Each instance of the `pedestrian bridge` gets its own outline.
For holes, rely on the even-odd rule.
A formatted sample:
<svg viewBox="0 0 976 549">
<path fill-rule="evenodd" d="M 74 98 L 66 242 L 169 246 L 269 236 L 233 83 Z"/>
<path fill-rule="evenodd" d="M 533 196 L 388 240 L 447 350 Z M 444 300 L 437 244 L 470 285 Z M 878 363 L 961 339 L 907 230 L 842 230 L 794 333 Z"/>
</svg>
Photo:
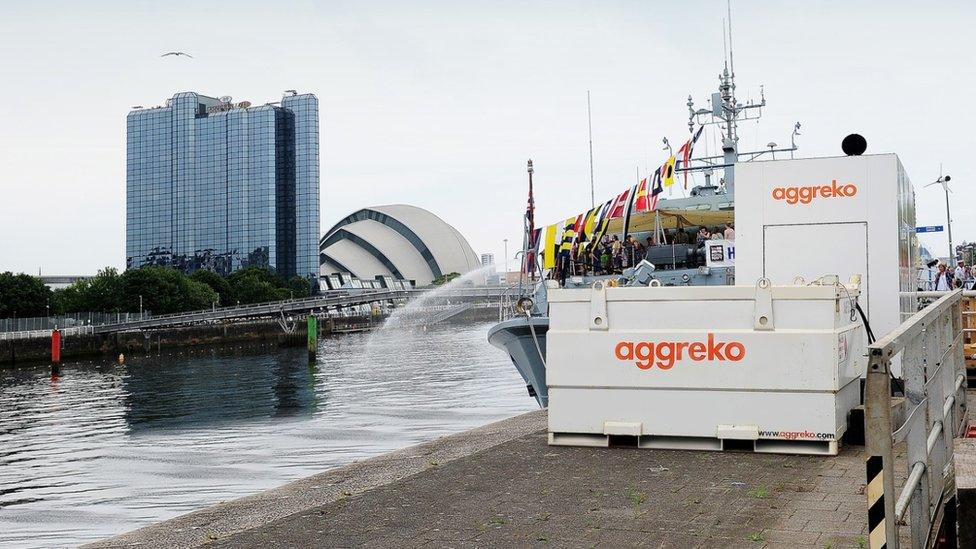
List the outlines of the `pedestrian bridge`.
<svg viewBox="0 0 976 549">
<path fill-rule="evenodd" d="M 147 316 L 142 319 L 129 314 L 125 320 L 89 325 L 62 328 L 62 335 L 100 334 L 140 330 L 147 330 L 186 325 L 266 318 L 282 318 L 295 315 L 320 314 L 345 308 L 385 302 L 393 306 L 399 306 L 409 300 L 431 291 L 431 289 L 342 289 L 323 292 L 312 297 L 226 307 L 172 314 Z M 496 306 L 512 295 L 513 288 L 507 286 L 471 287 L 440 289 L 439 300 L 455 303 L 478 303 L 484 306 Z M 41 329 L 28 331 L 0 332 L 0 340 L 23 339 L 50 337 L 51 329 Z"/>
</svg>

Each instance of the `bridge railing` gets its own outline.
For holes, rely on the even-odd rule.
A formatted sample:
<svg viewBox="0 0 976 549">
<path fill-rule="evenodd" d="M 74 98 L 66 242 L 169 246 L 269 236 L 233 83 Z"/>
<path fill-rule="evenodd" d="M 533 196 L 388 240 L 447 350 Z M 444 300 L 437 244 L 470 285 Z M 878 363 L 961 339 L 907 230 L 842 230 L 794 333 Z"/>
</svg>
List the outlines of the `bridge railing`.
<svg viewBox="0 0 976 549">
<path fill-rule="evenodd" d="M 868 346 L 868 365 L 864 399 L 865 407 L 865 436 L 868 453 L 866 494 L 868 503 L 869 539 L 871 547 L 899 548 L 899 525 L 907 518 L 913 548 L 927 547 L 938 526 L 937 520 L 945 504 L 954 494 L 953 437 L 962 432 L 965 419 L 965 367 L 962 342 L 963 329 L 961 307 L 963 292 L 958 290 L 944 294 L 936 301 L 912 316 L 889 334 Z M 892 362 L 900 358 L 905 399 L 904 424 L 892 425 Z M 908 476 L 905 485 L 896 497 L 894 477 L 896 455 L 893 447 L 905 442 Z"/>
</svg>

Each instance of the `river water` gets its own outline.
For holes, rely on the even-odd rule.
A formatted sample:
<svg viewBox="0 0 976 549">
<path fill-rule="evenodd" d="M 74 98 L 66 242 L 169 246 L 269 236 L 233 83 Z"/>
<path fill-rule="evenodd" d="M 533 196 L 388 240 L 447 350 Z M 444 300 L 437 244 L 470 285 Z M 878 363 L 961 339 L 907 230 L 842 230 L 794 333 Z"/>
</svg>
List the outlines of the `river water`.
<svg viewBox="0 0 976 549">
<path fill-rule="evenodd" d="M 350 334 L 321 339 L 316 364 L 310 367 L 305 348 L 274 349 L 260 354 L 201 353 L 194 356 L 129 357 L 123 366 L 107 360 L 64 364 L 61 377 L 53 381 L 46 366 L 0 369 L 0 547 L 45 547 L 74 545 L 123 532 L 225 500 L 240 497 L 351 462 L 535 409 L 535 405 L 507 357 L 485 341 L 488 323 L 442 326 L 425 332 L 381 330 L 372 334 Z"/>
</svg>

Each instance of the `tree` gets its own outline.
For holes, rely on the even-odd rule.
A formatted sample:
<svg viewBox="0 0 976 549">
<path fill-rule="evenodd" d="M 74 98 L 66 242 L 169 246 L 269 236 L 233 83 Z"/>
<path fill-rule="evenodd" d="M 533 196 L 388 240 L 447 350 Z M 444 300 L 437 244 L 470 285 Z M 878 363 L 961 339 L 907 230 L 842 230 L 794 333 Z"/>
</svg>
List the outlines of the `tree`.
<svg viewBox="0 0 976 549">
<path fill-rule="evenodd" d="M 193 280 L 174 268 L 150 266 L 137 269 L 130 269 L 121 276 L 120 293 L 120 301 L 126 311 L 135 312 L 139 310 L 140 295 L 143 301 L 143 308 L 155 314 L 165 314 L 210 308 L 218 298 L 217 293 L 206 284 Z"/>
<path fill-rule="evenodd" d="M 240 277 L 233 286 L 235 299 L 242 304 L 257 303 L 280 300 L 281 296 L 278 289 L 274 285 L 258 276 L 251 276 Z"/>
<path fill-rule="evenodd" d="M 93 278 L 78 282 L 53 294 L 52 312 L 139 312 L 141 299 L 142 310 L 157 314 L 165 314 L 210 308 L 218 300 L 223 305 L 242 304 L 272 301 L 310 296 L 311 288 L 307 280 L 296 276 L 286 281 L 269 270 L 251 267 L 235 271 L 225 278 L 211 271 L 199 270 L 188 276 L 171 267 L 148 266 L 136 269 L 129 269 L 120 275 L 114 268 L 103 269 Z"/>
<path fill-rule="evenodd" d="M 298 298 L 303 298 L 311 296 L 311 285 L 308 279 L 296 275 L 287 280 L 285 287 L 290 291 L 289 297 Z"/>
<path fill-rule="evenodd" d="M 248 267 L 233 272 L 226 279 L 234 299 L 242 304 L 263 302 L 310 296 L 311 288 L 307 280 L 296 276 L 286 281 L 272 271 L 255 267 Z"/>
<path fill-rule="evenodd" d="M 234 298 L 231 286 L 227 279 L 214 272 L 209 270 L 202 269 L 194 272 L 190 278 L 194 281 L 205 284 L 218 294 L 220 305 L 226 306 L 234 304 Z"/>
<path fill-rule="evenodd" d="M 46 316 L 48 306 L 52 297 L 52 291 L 38 278 L 22 273 L 15 275 L 10 271 L 0 273 L 0 318 Z"/>
<path fill-rule="evenodd" d="M 58 290 L 54 293 L 54 308 L 58 314 L 77 312 L 120 312 L 119 291 L 120 279 L 117 269 L 109 266 L 99 271 L 93 278 L 78 281 L 67 288 Z"/>
<path fill-rule="evenodd" d="M 439 286 L 447 283 L 461 276 L 456 272 L 452 272 L 450 273 L 444 274 L 432 280 L 431 285 L 434 286 Z"/>
<path fill-rule="evenodd" d="M 210 308 L 218 298 L 216 292 L 207 284 L 193 280 L 181 272 L 169 267 L 148 266 L 143 268 L 126 270 L 121 276 L 113 267 L 104 269 L 91 279 L 78 282 L 54 294 L 54 308 L 58 313 L 75 312 L 137 312 L 143 310 L 158 314 L 165 314 Z"/>
<path fill-rule="evenodd" d="M 120 277 L 116 268 L 107 267 L 99 271 L 93 278 L 78 281 L 65 289 L 55 292 L 55 310 L 60 314 L 74 312 L 85 312 L 89 311 L 102 312 L 118 312 L 124 310 L 120 307 L 119 296 Z"/>
</svg>

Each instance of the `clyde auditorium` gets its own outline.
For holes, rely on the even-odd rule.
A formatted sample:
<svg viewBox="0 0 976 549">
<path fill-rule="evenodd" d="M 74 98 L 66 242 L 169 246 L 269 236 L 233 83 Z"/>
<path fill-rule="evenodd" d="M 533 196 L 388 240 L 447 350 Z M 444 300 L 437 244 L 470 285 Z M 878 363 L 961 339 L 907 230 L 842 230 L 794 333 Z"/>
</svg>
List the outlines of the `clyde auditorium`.
<svg viewBox="0 0 976 549">
<path fill-rule="evenodd" d="M 436 278 L 451 273 L 463 274 L 481 267 L 478 257 L 464 237 L 453 227 L 429 211 L 409 205 L 386 205 L 361 209 L 345 217 L 325 233 L 319 243 L 320 274 L 324 277 L 338 273 L 348 273 L 361 280 L 372 280 L 378 277 L 388 277 L 411 282 L 416 286 L 427 286 Z"/>
</svg>

